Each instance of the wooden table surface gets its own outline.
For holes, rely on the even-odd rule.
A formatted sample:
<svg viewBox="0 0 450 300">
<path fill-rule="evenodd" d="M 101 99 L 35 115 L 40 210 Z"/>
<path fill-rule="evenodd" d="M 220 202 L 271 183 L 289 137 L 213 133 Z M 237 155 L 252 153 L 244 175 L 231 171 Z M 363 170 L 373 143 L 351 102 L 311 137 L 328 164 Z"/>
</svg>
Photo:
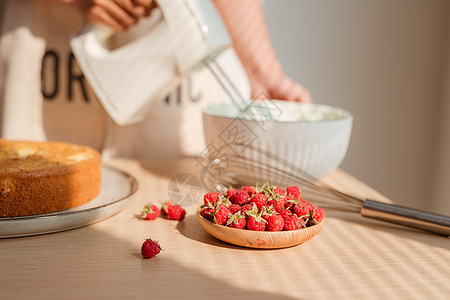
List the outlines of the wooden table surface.
<svg viewBox="0 0 450 300">
<path fill-rule="evenodd" d="M 187 216 L 181 223 L 162 218 L 152 221 L 143 221 L 136 217 L 145 204 L 151 201 L 157 203 L 168 199 L 168 182 L 177 174 L 185 172 L 199 175 L 202 169 L 190 159 L 175 161 L 138 163 L 126 160 L 114 160 L 111 164 L 130 173 L 138 179 L 140 188 L 135 199 L 120 213 L 104 221 L 74 230 L 29 237 L 0 239 L 0 299 L 228 299 L 236 297 L 245 299 L 450 299 L 450 238 L 364 218 L 356 214 L 326 210 L 327 218 L 322 231 L 310 241 L 295 247 L 270 250 L 250 249 L 227 244 L 208 235 L 196 221 L 195 211 L 201 202 L 186 206 Z M 387 201 L 383 196 L 351 176 L 339 170 L 328 175 L 326 180 L 333 185 L 358 196 Z M 158 240 L 164 250 L 153 259 L 143 259 L 140 254 L 140 246 L 146 237 Z"/>
</svg>

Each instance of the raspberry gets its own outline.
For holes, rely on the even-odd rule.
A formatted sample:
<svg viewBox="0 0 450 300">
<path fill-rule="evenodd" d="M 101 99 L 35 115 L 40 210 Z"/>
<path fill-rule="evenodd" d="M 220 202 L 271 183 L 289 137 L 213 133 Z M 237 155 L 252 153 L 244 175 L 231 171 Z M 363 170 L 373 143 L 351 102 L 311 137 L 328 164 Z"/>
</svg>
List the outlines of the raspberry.
<svg viewBox="0 0 450 300">
<path fill-rule="evenodd" d="M 144 258 L 147 259 L 151 258 L 160 253 L 161 249 L 161 248 L 158 242 L 151 239 L 146 239 L 143 243 L 141 247 L 141 253 Z"/>
<path fill-rule="evenodd" d="M 262 208 L 263 206 L 267 204 L 267 197 L 263 194 L 256 194 L 252 196 L 249 201 L 250 204 L 256 204 L 258 210 Z"/>
<path fill-rule="evenodd" d="M 161 208 L 161 213 L 163 216 L 167 216 L 168 214 L 168 208 L 173 205 L 176 205 L 171 201 L 167 201 L 163 202 L 163 204 Z"/>
<path fill-rule="evenodd" d="M 230 198 L 239 190 L 237 189 L 228 189 L 227 192 L 227 197 Z"/>
<path fill-rule="evenodd" d="M 264 231 L 266 228 L 266 222 L 268 222 L 261 217 L 258 218 L 253 216 L 249 216 L 247 222 L 247 229 L 249 230 L 260 231 Z"/>
<path fill-rule="evenodd" d="M 263 206 L 261 210 L 262 216 L 266 221 L 268 220 L 270 216 L 274 215 L 276 212 L 276 210 L 272 207 L 274 206 Z"/>
<path fill-rule="evenodd" d="M 284 222 L 284 229 L 287 231 L 300 229 L 300 222 L 298 216 L 294 214 L 290 214 L 292 215 L 288 215 L 283 218 Z"/>
<path fill-rule="evenodd" d="M 241 210 L 242 207 L 241 206 L 236 204 L 233 204 L 228 207 L 228 208 L 231 214 L 234 214 Z"/>
<path fill-rule="evenodd" d="M 240 229 L 244 229 L 246 226 L 247 220 L 246 222 L 246 217 L 239 212 L 236 213 L 232 215 L 231 215 L 226 224 L 228 226 L 234 228 Z"/>
<path fill-rule="evenodd" d="M 251 211 L 253 208 L 253 204 L 246 204 L 242 206 L 240 212 L 241 210 L 241 214 L 246 215 L 247 210 L 248 211 Z M 255 208 L 257 212 L 257 208 L 255 205 L 256 208 Z"/>
<path fill-rule="evenodd" d="M 272 214 L 267 220 L 267 230 L 272 231 L 281 231 L 284 227 L 284 221 L 282 216 L 278 214 Z"/>
<path fill-rule="evenodd" d="M 231 206 L 229 205 L 232 205 L 231 200 L 230 202 L 229 198 L 222 196 L 220 196 L 218 201 L 216 202 L 214 206 L 218 205 L 219 203 L 225 205 L 227 208 Z"/>
<path fill-rule="evenodd" d="M 264 193 L 266 197 L 268 200 L 268 205 L 272 205 L 276 211 L 280 211 L 285 208 L 284 207 L 286 202 L 285 193 L 286 193 L 284 190 L 277 186 L 273 186 L 264 189 Z"/>
<path fill-rule="evenodd" d="M 250 213 L 246 213 L 248 214 L 247 223 L 247 229 L 249 230 L 260 231 L 264 231 L 266 228 L 267 221 L 263 218 L 262 217 L 262 211 L 258 213 L 255 214 L 252 208 L 252 212 Z"/>
<path fill-rule="evenodd" d="M 269 204 L 267 205 L 272 205 L 274 209 L 278 212 L 284 209 L 285 208 L 286 198 L 283 196 L 276 195 L 275 197 L 270 197 L 267 203 Z"/>
<path fill-rule="evenodd" d="M 286 191 L 281 188 L 277 186 L 275 187 L 273 187 L 273 191 L 276 195 L 277 194 L 281 196 L 285 196 L 286 195 Z"/>
<path fill-rule="evenodd" d="M 212 221 L 213 221 L 214 215 L 214 209 L 210 207 L 204 206 L 201 211 L 201 215 L 206 219 Z"/>
<path fill-rule="evenodd" d="M 246 185 L 247 186 L 244 186 L 240 189 L 242 190 L 246 192 L 247 192 L 250 197 L 255 194 L 257 193 L 257 191 L 255 187 L 254 186 L 250 186 Z"/>
<path fill-rule="evenodd" d="M 186 212 L 181 206 L 177 204 L 174 204 L 168 207 L 168 213 L 167 215 L 170 220 L 176 220 L 181 221 L 185 218 Z"/>
<path fill-rule="evenodd" d="M 241 206 L 247 203 L 249 198 L 249 197 L 248 193 L 242 190 L 236 190 L 236 192 L 229 198 L 232 203 L 234 204 L 241 205 Z"/>
<path fill-rule="evenodd" d="M 302 192 L 298 186 L 288 186 L 286 189 L 286 191 L 287 195 L 293 197 L 291 198 L 297 201 L 303 200 L 302 199 Z"/>
<path fill-rule="evenodd" d="M 314 207 L 310 202 L 303 200 L 301 200 L 295 207 L 294 209 L 294 213 L 300 218 L 305 218 L 305 219 L 309 218 L 311 212 L 314 208 Z"/>
<path fill-rule="evenodd" d="M 210 192 L 205 194 L 203 200 L 205 205 L 209 205 L 207 204 L 213 205 L 218 201 L 221 194 L 216 192 Z"/>
<path fill-rule="evenodd" d="M 315 206 L 314 207 L 312 213 L 311 212 L 310 224 L 314 225 L 318 223 L 323 220 L 324 216 L 325 218 L 325 213 L 323 209 L 319 207 Z"/>
<path fill-rule="evenodd" d="M 288 186 L 286 189 L 287 196 L 287 200 L 285 206 L 286 209 L 289 209 L 293 211 L 295 206 L 302 200 L 303 196 L 303 194 L 299 187 L 295 186 Z"/>
<path fill-rule="evenodd" d="M 160 212 L 157 206 L 151 203 L 150 203 L 146 205 L 145 205 L 144 209 L 141 211 L 141 215 L 142 219 L 147 220 L 153 220 L 157 218 L 159 216 Z"/>
<path fill-rule="evenodd" d="M 285 209 L 287 209 L 293 211 L 295 206 L 297 205 L 299 201 L 293 199 L 292 196 L 288 195 L 287 197 L 286 195 Z"/>
<path fill-rule="evenodd" d="M 284 218 L 286 216 L 294 214 L 289 210 L 285 209 L 286 210 L 282 210 L 278 213 Z"/>
<path fill-rule="evenodd" d="M 214 223 L 221 225 L 225 225 L 227 223 L 230 213 L 229 209 L 223 204 L 219 203 L 218 203 L 215 208 L 214 211 L 214 220 L 213 218 Z"/>
</svg>

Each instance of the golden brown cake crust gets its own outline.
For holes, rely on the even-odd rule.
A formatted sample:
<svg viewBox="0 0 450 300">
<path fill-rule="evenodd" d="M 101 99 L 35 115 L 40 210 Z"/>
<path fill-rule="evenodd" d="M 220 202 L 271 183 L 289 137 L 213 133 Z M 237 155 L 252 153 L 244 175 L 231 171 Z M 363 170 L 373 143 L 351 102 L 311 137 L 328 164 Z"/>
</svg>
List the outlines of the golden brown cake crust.
<svg viewBox="0 0 450 300">
<path fill-rule="evenodd" d="M 63 210 L 84 204 L 93 199 L 99 194 L 101 186 L 101 156 L 96 150 L 79 145 L 57 142 L 43 142 L 13 141 L 0 139 L 0 217 L 34 215 Z"/>
</svg>

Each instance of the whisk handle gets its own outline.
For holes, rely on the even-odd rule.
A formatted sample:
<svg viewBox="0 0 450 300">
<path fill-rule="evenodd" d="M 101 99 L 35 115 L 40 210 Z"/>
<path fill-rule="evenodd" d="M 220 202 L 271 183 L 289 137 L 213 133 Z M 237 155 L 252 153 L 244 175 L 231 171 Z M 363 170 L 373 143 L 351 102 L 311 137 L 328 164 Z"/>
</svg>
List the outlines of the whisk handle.
<svg viewBox="0 0 450 300">
<path fill-rule="evenodd" d="M 450 217 L 445 216 L 422 211 L 396 205 L 389 204 L 371 200 L 365 200 L 360 213 L 363 216 L 394 223 L 432 232 L 450 237 Z"/>
</svg>

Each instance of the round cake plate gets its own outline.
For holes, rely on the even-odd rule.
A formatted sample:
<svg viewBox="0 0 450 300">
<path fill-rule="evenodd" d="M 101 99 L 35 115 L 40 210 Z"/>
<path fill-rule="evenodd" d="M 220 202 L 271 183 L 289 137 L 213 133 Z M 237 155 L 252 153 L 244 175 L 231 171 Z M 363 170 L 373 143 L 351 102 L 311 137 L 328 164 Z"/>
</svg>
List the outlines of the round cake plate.
<svg viewBox="0 0 450 300">
<path fill-rule="evenodd" d="M 107 218 L 119 212 L 133 199 L 138 189 L 138 182 L 134 177 L 127 173 L 109 166 L 102 166 L 102 185 L 100 193 L 95 199 L 83 205 L 63 211 L 54 212 L 46 214 L 15 217 L 0 217 L 0 238 L 20 237 L 58 232 L 77 228 L 98 222 Z"/>
</svg>

